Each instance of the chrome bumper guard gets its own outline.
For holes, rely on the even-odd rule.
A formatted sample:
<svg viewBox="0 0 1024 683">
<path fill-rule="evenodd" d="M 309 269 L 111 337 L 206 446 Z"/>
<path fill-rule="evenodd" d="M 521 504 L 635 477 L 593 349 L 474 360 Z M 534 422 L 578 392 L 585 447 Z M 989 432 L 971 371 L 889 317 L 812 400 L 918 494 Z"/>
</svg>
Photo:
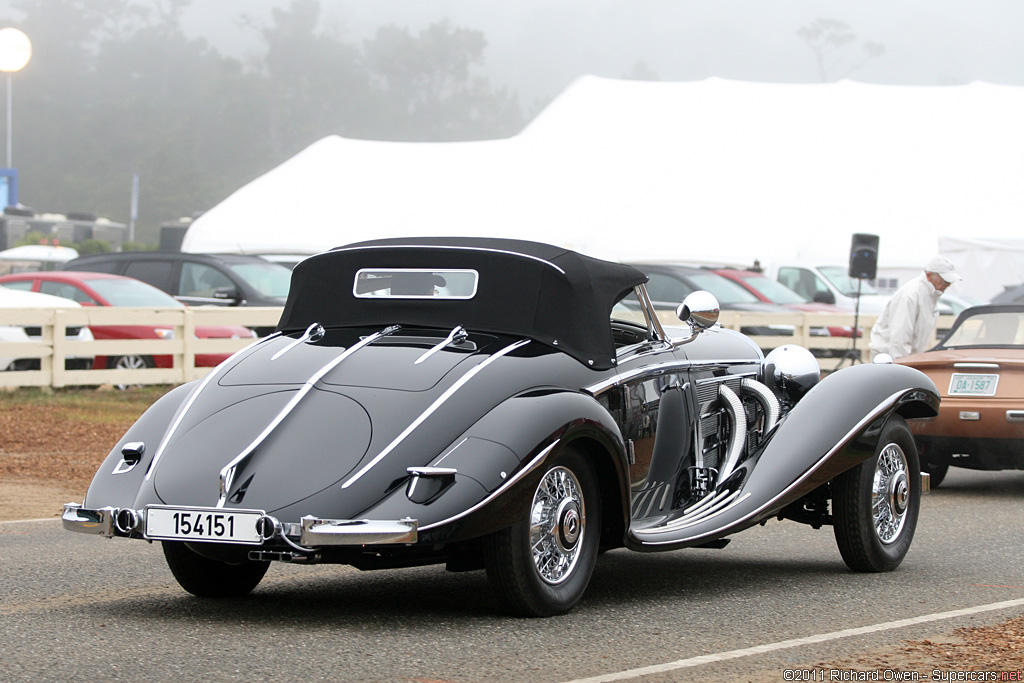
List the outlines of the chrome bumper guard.
<svg viewBox="0 0 1024 683">
<path fill-rule="evenodd" d="M 418 521 L 410 518 L 398 520 L 337 520 L 319 519 L 311 516 L 301 517 L 300 545 L 305 546 L 357 545 L 410 543 L 418 542 Z"/>
<path fill-rule="evenodd" d="M 64 504 L 64 512 L 62 516 L 62 524 L 64 529 L 80 533 L 105 536 L 109 538 L 115 535 L 114 521 L 116 513 L 116 508 L 107 507 L 94 510 L 84 509 L 81 504 L 75 503 Z"/>
</svg>

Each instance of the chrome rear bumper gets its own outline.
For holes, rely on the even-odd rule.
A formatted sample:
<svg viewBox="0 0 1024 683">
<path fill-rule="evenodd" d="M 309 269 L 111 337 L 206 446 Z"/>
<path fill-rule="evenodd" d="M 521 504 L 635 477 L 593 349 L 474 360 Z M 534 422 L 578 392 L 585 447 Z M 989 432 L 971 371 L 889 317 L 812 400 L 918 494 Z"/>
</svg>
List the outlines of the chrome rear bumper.
<svg viewBox="0 0 1024 683">
<path fill-rule="evenodd" d="M 323 519 L 311 516 L 302 517 L 300 523 L 283 523 L 268 515 L 260 519 L 264 545 L 279 539 L 294 548 L 311 552 L 323 546 L 354 546 L 384 544 L 416 544 L 418 537 L 418 521 L 410 518 L 398 520 L 347 520 Z M 106 507 L 88 510 L 78 503 L 66 503 L 62 517 L 62 524 L 65 530 L 108 537 L 119 536 L 145 538 L 145 521 L 146 510 Z"/>
</svg>

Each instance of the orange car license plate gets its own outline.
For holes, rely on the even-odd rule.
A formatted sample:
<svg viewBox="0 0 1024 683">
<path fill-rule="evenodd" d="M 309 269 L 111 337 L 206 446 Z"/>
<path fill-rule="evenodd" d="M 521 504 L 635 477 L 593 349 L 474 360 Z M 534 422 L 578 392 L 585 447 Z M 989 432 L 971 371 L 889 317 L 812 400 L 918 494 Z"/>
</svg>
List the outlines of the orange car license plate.
<svg viewBox="0 0 1024 683">
<path fill-rule="evenodd" d="M 948 392 L 949 396 L 995 396 L 999 375 L 995 374 L 976 374 L 954 373 L 951 378 Z"/>
</svg>

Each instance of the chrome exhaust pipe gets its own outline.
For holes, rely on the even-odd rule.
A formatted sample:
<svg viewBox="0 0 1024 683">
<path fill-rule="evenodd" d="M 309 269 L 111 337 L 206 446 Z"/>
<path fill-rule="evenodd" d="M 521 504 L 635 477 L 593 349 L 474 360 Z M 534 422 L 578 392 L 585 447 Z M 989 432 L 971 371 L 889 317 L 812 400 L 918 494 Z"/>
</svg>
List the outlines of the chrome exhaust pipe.
<svg viewBox="0 0 1024 683">
<path fill-rule="evenodd" d="M 117 510 L 114 516 L 114 526 L 117 531 L 125 535 L 129 535 L 138 529 L 141 523 L 141 514 L 138 512 L 129 508 L 122 508 Z"/>
<path fill-rule="evenodd" d="M 256 521 L 256 531 L 264 541 L 268 541 L 279 535 L 284 536 L 282 523 L 271 515 L 264 515 Z"/>
</svg>

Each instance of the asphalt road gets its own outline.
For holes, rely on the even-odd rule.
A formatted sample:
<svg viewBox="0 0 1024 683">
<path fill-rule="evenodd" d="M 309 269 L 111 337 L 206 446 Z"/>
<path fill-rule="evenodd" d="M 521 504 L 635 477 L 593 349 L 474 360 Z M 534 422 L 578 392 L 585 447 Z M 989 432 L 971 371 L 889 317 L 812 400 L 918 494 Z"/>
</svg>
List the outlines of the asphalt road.
<svg viewBox="0 0 1024 683">
<path fill-rule="evenodd" d="M 784 672 L 912 639 L 935 638 L 959 626 L 994 624 L 1024 613 L 1024 603 L 969 615 L 750 654 L 639 676 L 627 672 L 645 667 L 856 628 L 1024 598 L 1024 474 L 953 471 L 943 486 L 925 498 L 915 542 L 902 566 L 893 573 L 866 575 L 846 571 L 829 528 L 817 530 L 790 522 L 775 522 L 740 533 L 726 549 L 640 554 L 619 550 L 603 555 L 584 601 L 566 617 L 526 620 L 497 616 L 484 573 L 450 574 L 437 567 L 364 573 L 347 567 L 274 565 L 253 595 L 237 600 L 199 600 L 178 589 L 156 544 L 69 534 L 55 521 L 0 523 L 0 681 L 273 681 L 564 682 L 621 673 L 620 681 L 784 681 Z"/>
</svg>

